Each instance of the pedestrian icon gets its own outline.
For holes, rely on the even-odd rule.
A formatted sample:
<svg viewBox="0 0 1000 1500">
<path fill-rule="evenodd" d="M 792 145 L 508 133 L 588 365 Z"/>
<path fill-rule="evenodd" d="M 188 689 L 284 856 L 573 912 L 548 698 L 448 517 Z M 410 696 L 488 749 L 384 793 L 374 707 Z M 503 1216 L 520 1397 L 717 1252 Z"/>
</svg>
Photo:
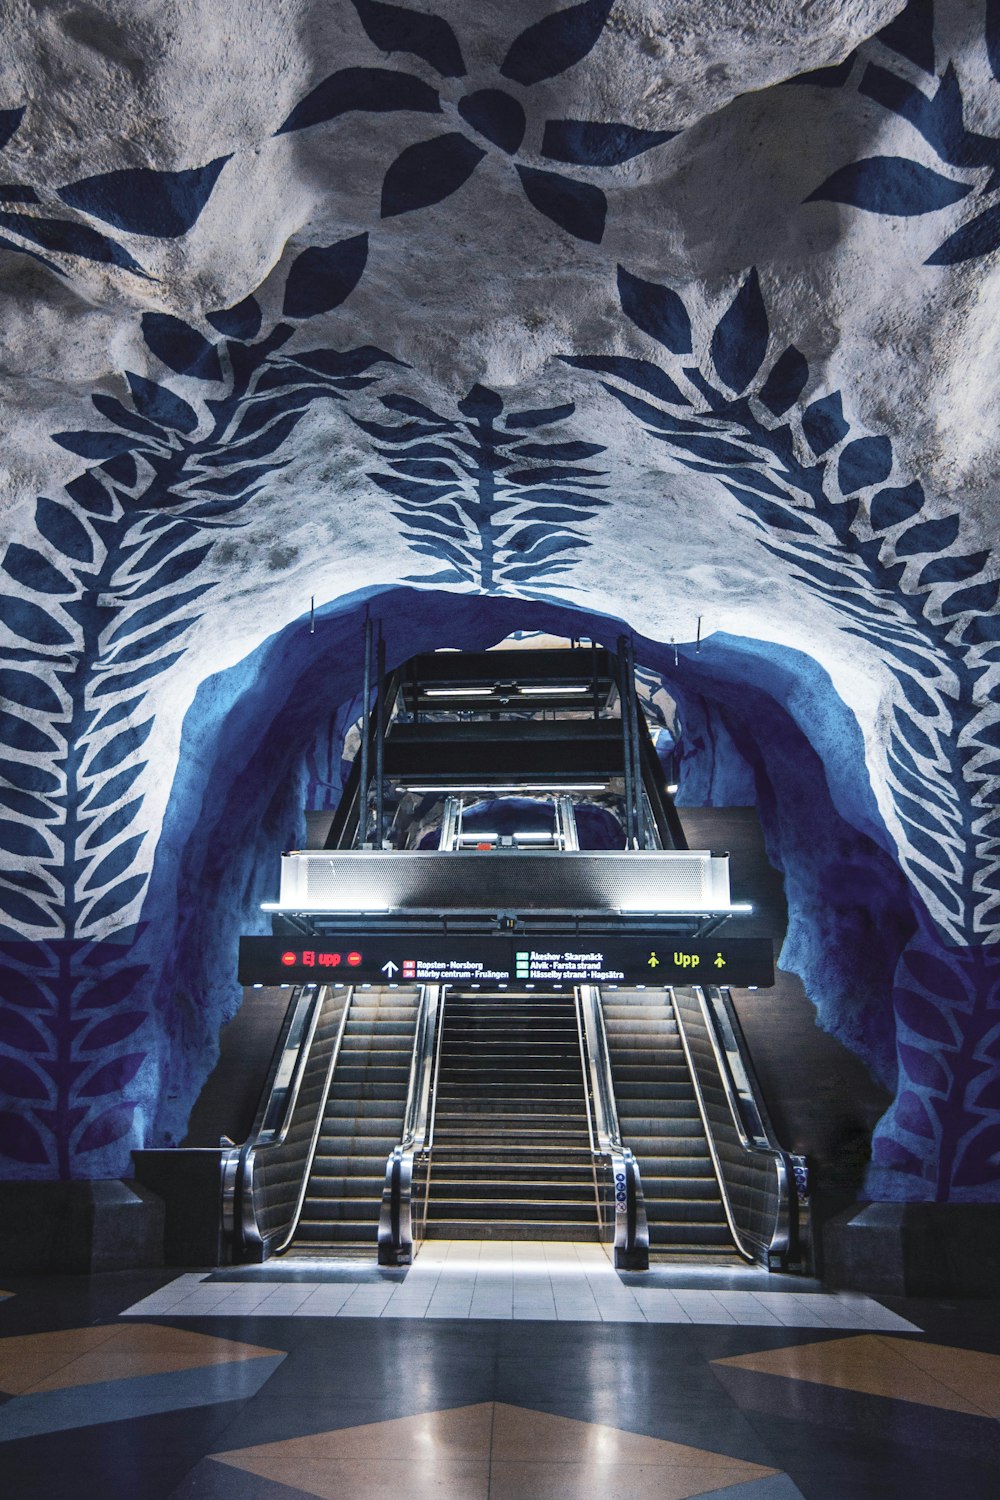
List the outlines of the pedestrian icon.
<svg viewBox="0 0 1000 1500">
<path fill-rule="evenodd" d="M 726 966 L 726 961 L 722 956 L 721 952 L 717 952 L 714 962 L 714 967 L 721 968 Z"/>
<path fill-rule="evenodd" d="M 650 956 L 647 962 L 649 967 L 654 968 L 660 965 L 661 961 L 657 957 L 656 952 L 651 952 Z"/>
</svg>

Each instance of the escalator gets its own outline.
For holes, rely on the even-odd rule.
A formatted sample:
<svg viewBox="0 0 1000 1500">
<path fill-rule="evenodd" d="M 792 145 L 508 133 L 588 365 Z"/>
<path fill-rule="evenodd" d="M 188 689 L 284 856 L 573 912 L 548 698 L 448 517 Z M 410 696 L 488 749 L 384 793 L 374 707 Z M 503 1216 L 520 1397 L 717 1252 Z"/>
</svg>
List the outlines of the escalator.
<svg viewBox="0 0 1000 1500">
<path fill-rule="evenodd" d="M 602 1240 L 622 1267 L 643 1268 L 649 1258 L 734 1256 L 775 1266 L 795 1255 L 793 1164 L 774 1143 L 726 990 L 472 985 L 405 978 L 400 986 L 311 986 L 295 993 L 253 1136 L 227 1163 L 227 1214 L 237 1259 L 377 1252 L 381 1264 L 407 1265 L 423 1238 Z M 651 882 L 674 903 L 631 929 L 694 935 L 713 930 L 730 912 L 727 857 L 688 849 L 635 698 L 630 659 L 620 644 L 617 664 L 607 651 L 456 653 L 423 657 L 379 679 L 378 711 L 362 724 L 361 750 L 322 851 L 302 851 L 283 857 L 281 900 L 268 904 L 289 944 L 352 946 L 345 933 L 439 934 L 444 948 L 457 935 L 504 932 L 567 935 L 630 929 L 618 908 L 638 895 L 640 914 Z M 622 843 L 579 847 L 578 808 L 618 827 Z"/>
<path fill-rule="evenodd" d="M 300 1215 L 287 1252 L 290 1256 L 372 1251 L 376 1238 L 386 1158 L 400 1138 L 409 1082 L 416 1015 L 416 998 L 413 991 L 363 990 L 355 992 L 343 1033 L 337 1064 L 329 1087 Z"/>
<path fill-rule="evenodd" d="M 603 1008 L 622 1139 L 640 1160 L 651 1254 L 700 1257 L 734 1254 L 734 1247 L 709 1146 L 668 991 L 613 991 L 604 998 Z"/>
</svg>

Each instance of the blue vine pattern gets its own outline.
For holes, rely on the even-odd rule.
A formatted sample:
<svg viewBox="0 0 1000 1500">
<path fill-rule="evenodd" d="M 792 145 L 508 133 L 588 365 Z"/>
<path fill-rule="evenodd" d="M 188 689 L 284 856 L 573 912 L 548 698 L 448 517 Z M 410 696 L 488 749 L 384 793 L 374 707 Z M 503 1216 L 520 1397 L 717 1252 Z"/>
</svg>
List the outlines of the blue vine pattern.
<svg viewBox="0 0 1000 1500">
<path fill-rule="evenodd" d="M 605 193 L 594 183 L 514 160 L 523 143 L 527 122 L 523 104 L 506 88 L 488 87 L 465 94 L 456 103 L 461 129 L 447 130 L 408 145 L 387 169 L 382 185 L 381 218 L 389 218 L 440 203 L 465 185 L 492 146 L 511 160 L 528 203 L 572 237 L 595 244 L 603 240 L 607 209 Z M 441 93 L 416 75 L 395 69 L 350 67 L 331 74 L 300 101 L 274 133 L 279 136 L 324 124 L 350 113 L 406 112 L 430 115 L 443 114 Z M 605 27 L 614 0 L 586 0 L 543 17 L 513 39 L 499 67 L 500 79 L 524 89 L 568 71 L 592 51 Z M 467 70 L 459 39 L 444 18 L 373 0 L 351 0 L 367 37 L 381 52 L 417 56 L 444 80 L 464 78 Z M 590 168 L 617 166 L 673 139 L 678 132 L 645 130 L 622 123 L 585 120 L 547 120 L 540 155 L 553 162 Z"/>
<path fill-rule="evenodd" d="M 363 235 L 332 246 L 306 248 L 292 263 L 284 289 L 283 320 L 262 331 L 262 310 L 254 297 L 207 317 L 216 339 L 169 315 L 149 313 L 141 321 L 145 343 L 166 372 L 161 380 L 128 372 L 126 399 L 100 393 L 91 399 L 102 425 L 56 434 L 54 441 L 91 464 L 55 499 L 40 496 L 35 508 L 36 544 L 10 543 L 0 566 L 10 583 L 0 594 L 0 619 L 10 638 L 0 650 L 0 809 L 0 849 L 8 857 L 0 881 L 0 937 L 35 941 L 8 943 L 0 980 L 10 1007 L 0 1013 L 0 1087 L 11 1107 L 0 1109 L 0 1150 L 19 1163 L 72 1175 L 74 1161 L 110 1146 L 130 1131 L 139 1100 L 128 1093 L 147 1064 L 152 1018 L 140 999 L 148 972 L 128 954 L 151 862 L 145 833 L 135 832 L 145 800 L 139 786 L 154 715 L 145 705 L 150 687 L 176 663 L 212 589 L 211 558 L 218 532 L 239 524 L 237 516 L 289 460 L 281 454 L 305 413 L 319 400 L 342 402 L 380 378 L 378 367 L 397 361 L 374 345 L 341 350 L 293 341 L 302 322 L 343 302 L 363 273 L 368 244 Z"/>
<path fill-rule="evenodd" d="M 579 551 L 591 544 L 577 528 L 607 502 L 594 492 L 602 486 L 602 471 L 583 464 L 604 451 L 603 445 L 546 435 L 574 414 L 574 403 L 504 413 L 503 399 L 490 389 L 476 384 L 457 405 L 458 418 L 445 416 L 406 395 L 382 396 L 382 406 L 404 419 L 387 423 L 353 418 L 387 462 L 387 470 L 369 471 L 369 478 L 399 504 L 394 517 L 404 525 L 403 538 L 412 551 L 446 564 L 438 573 L 412 575 L 403 581 L 457 585 L 488 594 L 514 590 L 524 594 L 560 587 L 556 576 L 569 570 Z"/>
<path fill-rule="evenodd" d="M 841 89 L 854 79 L 860 95 L 905 120 L 935 153 L 943 170 L 939 172 L 907 157 L 878 155 L 849 162 L 825 179 L 805 200 L 839 202 L 872 213 L 907 217 L 932 213 L 971 197 L 975 213 L 936 247 L 924 264 L 947 267 L 986 255 L 1000 247 L 1000 139 L 967 128 L 965 105 L 956 68 L 950 59 L 938 73 L 934 34 L 934 0 L 912 0 L 876 38 L 835 67 L 801 75 L 788 83 Z M 993 78 L 1000 83 L 1000 3 L 987 0 L 984 42 Z M 920 87 L 891 63 L 894 56 L 903 58 L 926 75 L 928 83 Z M 981 181 L 956 179 L 954 171 L 990 175 Z"/>
<path fill-rule="evenodd" d="M 711 331 L 706 361 L 694 363 L 692 318 L 678 291 L 619 269 L 619 295 L 624 314 L 672 359 L 592 355 L 564 357 L 566 364 L 604 375 L 603 386 L 685 468 L 717 479 L 761 533 L 759 544 L 788 567 L 791 577 L 839 613 L 842 630 L 876 647 L 898 686 L 887 750 L 888 782 L 899 827 L 899 860 L 934 921 L 926 924 L 904 952 L 894 993 L 899 1038 L 900 1092 L 876 1139 L 876 1164 L 922 1177 L 931 1195 L 943 1197 L 993 1181 L 1000 1100 L 988 1080 L 1000 1035 L 1000 967 L 982 946 L 997 931 L 1000 902 L 999 820 L 992 797 L 1000 738 L 993 679 L 1000 654 L 999 580 L 984 576 L 989 552 L 958 552 L 959 514 L 930 515 L 921 485 L 898 473 L 890 441 L 883 435 L 854 435 L 839 391 L 809 398 L 810 367 L 798 348 L 775 349 L 756 270 L 750 270 Z"/>
<path fill-rule="evenodd" d="M 91 218 L 133 235 L 160 238 L 177 238 L 187 233 L 197 221 L 230 157 L 225 154 L 200 167 L 177 171 L 162 171 L 149 168 L 122 169 L 89 176 L 55 190 L 62 202 Z M 46 214 L 40 192 L 26 183 L 0 183 L 0 231 L 0 250 L 27 256 L 62 277 L 68 273 L 52 256 L 79 258 L 117 268 L 148 281 L 154 279 L 121 243 L 84 221 Z M 27 106 L 0 110 L 0 152 L 13 140 L 23 120 Z"/>
</svg>

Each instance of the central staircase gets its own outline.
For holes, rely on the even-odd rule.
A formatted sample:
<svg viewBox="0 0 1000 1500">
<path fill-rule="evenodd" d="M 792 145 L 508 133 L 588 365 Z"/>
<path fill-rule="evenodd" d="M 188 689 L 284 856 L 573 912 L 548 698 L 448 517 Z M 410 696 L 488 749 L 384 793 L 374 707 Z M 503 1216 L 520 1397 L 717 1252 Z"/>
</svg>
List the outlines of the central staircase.
<svg viewBox="0 0 1000 1500">
<path fill-rule="evenodd" d="M 599 1235 L 594 1178 L 574 995 L 452 990 L 445 1003 L 426 1226 L 427 1238 L 598 1241 Z"/>
</svg>

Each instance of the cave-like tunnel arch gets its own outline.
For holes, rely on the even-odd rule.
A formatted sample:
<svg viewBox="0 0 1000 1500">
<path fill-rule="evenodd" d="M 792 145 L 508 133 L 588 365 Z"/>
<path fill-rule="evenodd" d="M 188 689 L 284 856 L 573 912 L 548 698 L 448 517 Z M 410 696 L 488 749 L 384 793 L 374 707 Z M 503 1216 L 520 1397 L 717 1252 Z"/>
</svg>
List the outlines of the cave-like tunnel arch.
<svg viewBox="0 0 1000 1500">
<path fill-rule="evenodd" d="M 267 930 L 258 904 L 276 891 L 278 854 L 303 840 L 305 754 L 339 707 L 356 699 L 361 672 L 363 620 L 369 614 L 382 624 L 389 667 L 420 651 L 439 648 L 484 649 L 518 629 L 613 643 L 628 622 L 544 602 L 392 588 L 338 600 L 280 630 L 234 667 L 203 682 L 186 716 L 178 762 L 134 953 L 141 992 L 153 1015 L 148 1098 L 127 1135 L 107 1147 L 118 1166 L 123 1146 L 176 1142 L 213 1060 L 220 1028 L 240 1002 L 234 975 L 239 933 Z M 732 757 L 750 768 L 772 860 L 783 870 L 791 917 L 784 963 L 801 973 L 823 1025 L 855 1051 L 884 1085 L 895 1083 L 892 975 L 917 920 L 868 785 L 861 735 L 826 674 L 801 655 L 742 639 L 717 637 L 679 645 L 635 638 L 638 663 L 660 675 L 696 723 L 712 726 L 713 750 L 696 734 L 684 751 L 679 800 L 689 779 L 696 800 L 702 798 L 706 759 Z M 728 778 L 724 763 L 707 773 L 724 787 Z"/>
</svg>

